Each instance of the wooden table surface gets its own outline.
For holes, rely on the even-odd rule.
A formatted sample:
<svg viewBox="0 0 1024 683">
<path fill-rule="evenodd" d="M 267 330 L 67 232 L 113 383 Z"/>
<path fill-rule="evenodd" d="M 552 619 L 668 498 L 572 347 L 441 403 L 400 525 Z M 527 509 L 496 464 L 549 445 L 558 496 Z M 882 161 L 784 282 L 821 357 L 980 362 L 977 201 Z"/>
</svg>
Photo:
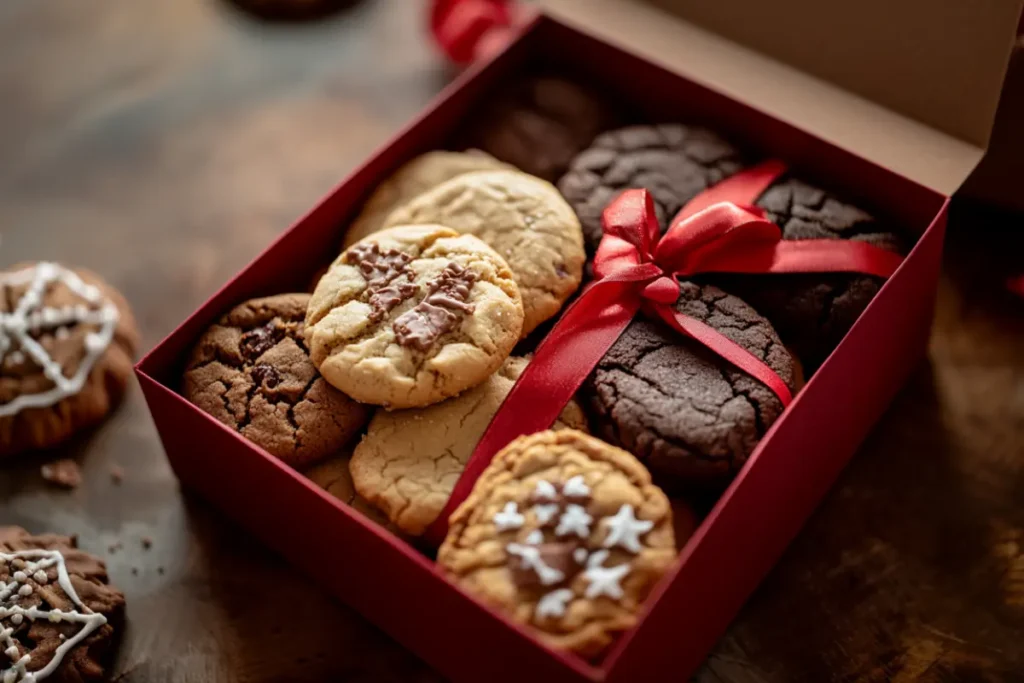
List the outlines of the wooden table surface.
<svg viewBox="0 0 1024 683">
<path fill-rule="evenodd" d="M 269 25 L 250 20 L 215 0 L 2 0 L 0 18 L 0 266 L 31 258 L 57 260 L 96 269 L 124 292 L 135 308 L 147 350 L 424 104 L 452 75 L 422 36 L 418 1 L 365 0 L 328 21 L 307 25 Z M 1024 265 L 1024 222 L 961 208 L 954 217 L 931 352 L 793 546 L 738 618 L 696 678 L 703 683 L 1024 681 L 1024 303 L 999 289 L 1014 255 Z M 83 546 L 103 556 L 129 600 L 129 626 L 114 674 L 129 682 L 434 681 L 440 678 L 356 614 L 335 601 L 176 485 L 137 385 L 106 426 L 66 449 L 84 468 L 84 484 L 72 492 L 57 492 L 41 482 L 38 459 L 26 459 L 0 470 L 0 523 L 78 534 Z M 120 486 L 109 475 L 116 464 L 126 471 Z"/>
</svg>

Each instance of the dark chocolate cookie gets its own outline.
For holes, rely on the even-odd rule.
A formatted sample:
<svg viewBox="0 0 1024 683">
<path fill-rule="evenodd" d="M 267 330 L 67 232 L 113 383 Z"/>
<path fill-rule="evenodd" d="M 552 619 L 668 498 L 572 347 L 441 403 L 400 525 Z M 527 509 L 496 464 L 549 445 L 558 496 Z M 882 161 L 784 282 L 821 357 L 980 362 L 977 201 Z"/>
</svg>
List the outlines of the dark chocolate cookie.
<svg viewBox="0 0 1024 683">
<path fill-rule="evenodd" d="M 17 527 L 0 527 L 0 682 L 18 683 L 45 679 L 48 683 L 83 683 L 106 680 L 104 669 L 115 647 L 117 633 L 123 620 L 125 602 L 124 595 L 109 584 L 105 566 L 99 559 L 78 550 L 75 538 L 51 534 L 34 536 Z"/>
<path fill-rule="evenodd" d="M 601 218 L 604 209 L 623 189 L 642 188 L 651 192 L 662 230 L 667 229 L 668 222 L 689 201 L 703 190 L 740 170 L 743 166 L 739 151 L 713 132 L 704 128 L 672 124 L 665 125 L 632 126 L 601 134 L 589 148 L 574 159 L 569 170 L 558 182 L 558 188 L 576 212 L 581 223 L 587 248 L 591 254 L 596 250 L 603 234 Z"/>
<path fill-rule="evenodd" d="M 722 486 L 738 471 L 771 424 L 780 416 L 783 406 L 771 389 L 724 361 L 694 341 L 686 339 L 662 323 L 640 317 L 633 321 L 594 370 L 582 389 L 585 405 L 592 411 L 599 436 L 636 454 L 648 467 L 660 485 L 675 488 Z M 709 325 L 761 359 L 792 387 L 794 380 L 794 361 L 768 321 L 743 301 L 712 286 L 682 283 L 676 309 Z"/>
<path fill-rule="evenodd" d="M 616 114 L 598 95 L 577 84 L 558 77 L 534 77 L 515 84 L 491 101 L 475 118 L 461 144 L 466 147 L 480 149 L 530 174 L 553 182 L 564 173 L 572 159 L 592 141 L 597 134 L 616 123 Z"/>
<path fill-rule="evenodd" d="M 281 460 L 295 467 L 303 467 L 333 455 L 356 435 L 369 418 L 369 409 L 336 390 L 320 376 L 309 357 L 303 336 L 304 322 L 309 294 L 283 294 L 248 301 L 233 309 L 201 337 L 188 362 L 184 379 L 184 393 L 188 400 Z"/>
</svg>

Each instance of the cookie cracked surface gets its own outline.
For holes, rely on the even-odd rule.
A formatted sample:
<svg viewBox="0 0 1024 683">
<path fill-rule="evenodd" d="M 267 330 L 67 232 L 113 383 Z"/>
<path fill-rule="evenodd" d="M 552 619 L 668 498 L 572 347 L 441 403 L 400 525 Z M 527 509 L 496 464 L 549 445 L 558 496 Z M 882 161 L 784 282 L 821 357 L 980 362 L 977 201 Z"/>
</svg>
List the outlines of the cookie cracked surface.
<svg viewBox="0 0 1024 683">
<path fill-rule="evenodd" d="M 478 442 L 495 414 L 528 363 L 528 358 L 512 357 L 493 375 L 480 385 L 458 396 L 427 408 L 388 412 L 379 410 L 370 422 L 367 433 L 356 447 L 351 463 L 352 482 L 360 495 L 374 505 L 401 530 L 413 536 L 421 535 L 438 517 Z M 553 428 L 587 430 L 582 408 L 572 400 L 563 410 Z"/>
<path fill-rule="evenodd" d="M 575 292 L 581 282 L 585 255 L 580 224 L 570 207 L 549 182 L 516 171 L 500 170 L 466 173 L 441 184 L 392 212 L 385 221 L 388 226 L 411 224 L 442 224 L 464 234 L 474 235 L 489 245 L 507 261 L 521 292 L 525 317 L 522 334 L 526 335 L 546 320 L 556 315 L 565 301 Z"/>
<path fill-rule="evenodd" d="M 186 366 L 183 391 L 187 399 L 249 440 L 293 467 L 304 467 L 334 454 L 354 437 L 369 418 L 369 410 L 330 386 L 318 373 L 307 353 L 303 332 L 305 312 L 310 296 L 305 294 L 284 294 L 247 301 L 231 310 L 200 338 Z"/>
<path fill-rule="evenodd" d="M 769 427 L 784 410 L 779 398 L 766 386 L 721 359 L 695 341 L 684 338 L 663 323 L 640 317 L 633 321 L 594 370 L 580 391 L 586 407 L 591 413 L 599 436 L 632 452 L 644 462 L 661 485 L 672 487 L 723 486 L 741 467 Z M 741 300 L 712 286 L 682 283 L 676 309 L 715 328 L 771 367 L 792 389 L 794 382 L 794 361 L 768 321 Z"/>
<path fill-rule="evenodd" d="M 500 451 L 478 480 L 470 495 L 451 516 L 449 532 L 438 554 L 438 564 L 452 581 L 515 621 L 530 626 L 538 638 L 550 646 L 593 658 L 600 656 L 618 634 L 631 628 L 646 597 L 676 558 L 671 506 L 664 493 L 652 484 L 649 472 L 629 453 L 575 430 L 544 431 L 517 439 Z"/>
<path fill-rule="evenodd" d="M 395 409 L 426 406 L 458 394 L 482 382 L 501 366 L 519 337 L 523 322 L 522 299 L 506 262 L 481 240 L 438 225 L 397 226 L 374 234 L 348 248 L 321 279 L 307 307 L 305 334 L 313 361 L 328 382 L 356 400 Z"/>
</svg>

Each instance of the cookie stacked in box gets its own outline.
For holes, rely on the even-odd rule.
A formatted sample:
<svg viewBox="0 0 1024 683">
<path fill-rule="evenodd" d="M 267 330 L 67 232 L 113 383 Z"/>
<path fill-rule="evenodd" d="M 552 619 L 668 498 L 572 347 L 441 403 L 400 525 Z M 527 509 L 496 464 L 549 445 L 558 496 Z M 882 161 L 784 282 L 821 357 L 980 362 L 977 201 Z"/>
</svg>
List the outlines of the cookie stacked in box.
<svg viewBox="0 0 1024 683">
<path fill-rule="evenodd" d="M 423 535 L 437 524 L 475 449 L 553 321 L 586 283 L 603 233 L 602 213 L 624 189 L 640 188 L 652 194 L 661 232 L 691 199 L 752 163 L 741 150 L 709 130 L 685 124 L 631 125 L 593 93 L 565 79 L 545 77 L 522 81 L 473 115 L 453 151 L 431 151 L 408 162 L 380 184 L 342 234 L 340 254 L 313 279 L 312 293 L 287 293 L 242 303 L 206 332 L 193 351 L 184 375 L 185 396 L 355 509 L 429 552 Z M 493 457 L 451 517 L 436 559 L 447 577 L 556 647 L 596 659 L 634 622 L 643 602 L 690 535 L 698 519 L 738 472 L 785 407 L 776 392 L 704 347 L 643 314 L 626 327 L 549 430 L 518 438 Z M 704 276 L 680 283 L 674 309 L 716 330 L 769 368 L 793 391 L 826 358 L 873 296 L 881 281 L 859 274 Z M 787 239 L 858 239 L 897 253 L 903 247 L 895 233 L 867 213 L 797 178 L 783 176 L 756 201 Z"/>
</svg>

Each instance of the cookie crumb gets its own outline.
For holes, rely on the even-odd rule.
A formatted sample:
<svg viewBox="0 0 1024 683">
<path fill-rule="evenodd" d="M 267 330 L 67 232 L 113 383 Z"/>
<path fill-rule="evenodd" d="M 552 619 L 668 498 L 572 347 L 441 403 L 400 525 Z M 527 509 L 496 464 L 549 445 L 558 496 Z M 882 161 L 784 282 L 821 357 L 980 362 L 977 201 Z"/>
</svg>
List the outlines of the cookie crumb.
<svg viewBox="0 0 1024 683">
<path fill-rule="evenodd" d="M 165 571 L 163 567 L 161 566 L 157 568 L 158 574 L 163 575 Z"/>
<path fill-rule="evenodd" d="M 41 476 L 49 483 L 62 488 L 70 490 L 76 488 L 81 484 L 82 478 L 81 472 L 76 462 L 70 459 L 62 459 L 51 463 L 44 464 L 41 468 Z"/>
<path fill-rule="evenodd" d="M 151 537 L 147 536 L 142 536 L 141 541 L 142 546 L 145 550 L 149 550 L 153 545 L 153 541 Z"/>
<path fill-rule="evenodd" d="M 123 482 L 124 476 L 124 469 L 118 465 L 111 465 L 110 474 L 111 479 L 114 484 L 119 485 Z"/>
<path fill-rule="evenodd" d="M 108 546 L 108 551 L 111 555 L 115 553 L 122 549 L 123 545 L 120 541 L 116 541 L 118 542 L 113 543 Z"/>
<path fill-rule="evenodd" d="M 139 569 L 136 567 L 132 567 L 131 572 L 133 576 L 138 576 L 139 572 Z"/>
</svg>

